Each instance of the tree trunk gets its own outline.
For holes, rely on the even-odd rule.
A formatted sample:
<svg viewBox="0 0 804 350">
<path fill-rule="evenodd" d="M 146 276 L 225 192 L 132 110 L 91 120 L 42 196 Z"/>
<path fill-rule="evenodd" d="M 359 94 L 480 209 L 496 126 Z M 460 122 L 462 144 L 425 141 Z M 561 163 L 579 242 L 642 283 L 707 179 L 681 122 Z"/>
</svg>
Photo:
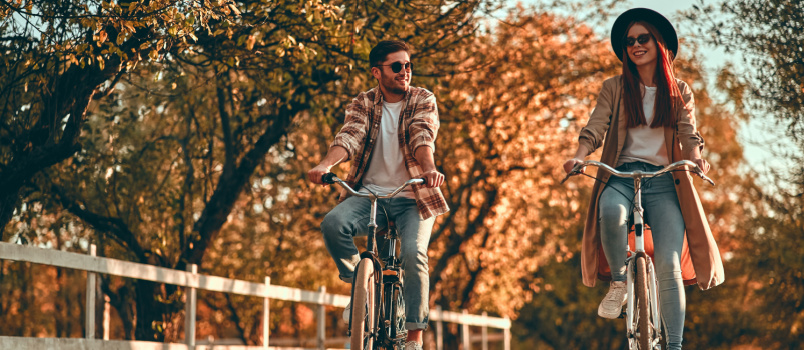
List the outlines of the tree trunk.
<svg viewBox="0 0 804 350">
<path fill-rule="evenodd" d="M 165 304 L 158 301 L 157 296 L 161 295 L 160 284 L 154 282 L 142 280 L 138 280 L 135 284 L 136 288 L 136 311 L 135 340 L 163 342 L 165 338 L 164 332 L 161 329 L 163 320 L 163 316 L 170 313 Z"/>
</svg>

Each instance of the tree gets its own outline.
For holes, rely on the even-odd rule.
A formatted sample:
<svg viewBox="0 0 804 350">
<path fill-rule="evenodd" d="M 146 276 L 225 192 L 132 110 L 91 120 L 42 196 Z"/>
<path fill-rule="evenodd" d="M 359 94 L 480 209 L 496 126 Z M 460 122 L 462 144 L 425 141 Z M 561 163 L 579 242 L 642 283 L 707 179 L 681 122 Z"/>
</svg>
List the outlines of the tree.
<svg viewBox="0 0 804 350">
<path fill-rule="evenodd" d="M 473 44 L 459 59 L 468 73 L 445 77 L 435 91 L 439 99 L 442 126 L 436 151 L 440 167 L 446 175 L 445 189 L 451 211 L 439 219 L 431 239 L 431 286 L 435 303 L 450 311 L 464 308 L 476 313 L 482 310 L 513 317 L 547 284 L 538 272 L 552 261 L 565 261 L 575 254 L 566 233 L 581 217 L 581 208 L 572 196 L 575 192 L 557 184 L 562 176 L 560 166 L 573 144 L 584 115 L 590 114 L 590 102 L 605 76 L 614 74 L 616 57 L 607 55 L 607 46 L 590 28 L 572 19 L 545 12 L 528 12 L 520 7 L 492 32 L 478 37 Z"/>
<path fill-rule="evenodd" d="M 804 98 L 804 50 L 804 36 L 800 29 L 804 24 L 804 4 L 801 0 L 781 1 L 738 0 L 706 5 L 702 2 L 686 15 L 695 23 L 701 38 L 707 43 L 742 55 L 745 69 L 731 68 L 724 71 L 724 78 L 721 84 L 739 109 L 748 108 L 752 111 L 766 112 L 786 129 L 785 133 L 795 144 L 792 151 L 786 150 L 785 156 L 791 156 L 798 160 L 791 163 L 791 181 L 796 184 L 799 196 L 804 185 L 804 169 L 801 165 L 804 148 Z"/>
<path fill-rule="evenodd" d="M 182 269 L 189 264 L 202 264 L 212 244 L 238 238 L 219 235 L 241 210 L 234 210 L 243 193 L 286 177 L 293 182 L 300 178 L 281 173 L 295 150 L 286 137 L 296 121 L 332 122 L 333 118 L 322 118 L 371 83 L 365 73 L 368 50 L 377 41 L 391 35 L 411 41 L 430 73 L 449 69 L 450 61 L 441 59 L 473 34 L 477 25 L 473 13 L 487 4 L 483 2 L 370 2 L 353 7 L 334 2 L 301 4 L 269 1 L 248 1 L 224 6 L 240 15 L 230 20 L 209 20 L 202 28 L 187 32 L 192 40 L 180 50 L 150 51 L 152 62 L 126 74 L 112 84 L 117 90 L 109 90 L 110 100 L 98 101 L 84 124 L 80 140 L 85 144 L 78 156 L 29 183 L 33 195 L 25 196 L 18 219 L 70 213 L 74 223 L 95 232 L 104 254 L 155 265 Z M 119 288 L 103 283 L 117 310 L 131 323 L 125 337 L 154 340 L 173 340 L 181 334 L 174 329 L 181 311 L 181 292 L 173 287 L 138 281 Z M 35 237 L 48 229 L 24 231 L 25 224 L 16 219 L 10 225 L 16 238 L 30 231 Z M 33 204 L 43 204 L 44 212 L 32 212 Z M 284 222 L 287 216 L 276 214 Z M 136 312 L 127 312 L 132 304 Z"/>
<path fill-rule="evenodd" d="M 736 114 L 757 115 L 751 118 L 762 120 L 770 118 L 785 130 L 784 147 L 775 155 L 790 162 L 778 162 L 791 168 L 770 169 L 774 182 L 761 187 L 750 188 L 748 195 L 754 206 L 743 223 L 745 230 L 733 240 L 740 243 L 734 250 L 734 264 L 740 280 L 739 293 L 731 299 L 743 301 L 742 306 L 728 313 L 738 326 L 731 328 L 738 343 L 751 344 L 757 347 L 778 349 L 795 348 L 802 342 L 801 323 L 804 317 L 799 295 L 804 289 L 804 280 L 800 275 L 804 262 L 797 254 L 789 254 L 802 246 L 801 216 L 804 208 L 801 198 L 804 191 L 804 171 L 803 165 L 804 140 L 801 136 L 804 129 L 804 88 L 801 84 L 804 79 L 804 37 L 800 31 L 804 18 L 802 1 L 763 1 L 741 0 L 720 3 L 708 6 L 701 4 L 686 15 L 696 22 L 705 42 L 743 55 L 744 66 L 730 66 L 721 71 L 718 84 L 726 92 Z"/>
<path fill-rule="evenodd" d="M 171 51 L 178 52 L 189 46 L 196 31 L 209 28 L 210 21 L 228 22 L 227 18 L 235 8 L 227 2 L 205 3 L 186 1 L 149 0 L 129 3 L 127 8 L 105 1 L 17 1 L 2 1 L 0 8 L 0 50 L 4 54 L 0 66 L 0 98 L 3 102 L 0 142 L 2 153 L 0 172 L 0 228 L 2 233 L 28 191 L 32 179 L 43 170 L 73 156 L 80 148 L 79 138 L 90 102 L 110 93 L 126 72 L 131 72 L 143 61 Z"/>
</svg>

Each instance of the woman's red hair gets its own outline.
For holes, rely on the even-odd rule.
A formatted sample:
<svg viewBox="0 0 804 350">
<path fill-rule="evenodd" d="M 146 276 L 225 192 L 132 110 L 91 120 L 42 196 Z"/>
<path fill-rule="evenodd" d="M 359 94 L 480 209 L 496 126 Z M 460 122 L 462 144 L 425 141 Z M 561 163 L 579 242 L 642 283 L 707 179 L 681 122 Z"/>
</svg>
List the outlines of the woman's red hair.
<svg viewBox="0 0 804 350">
<path fill-rule="evenodd" d="M 656 44 L 657 50 L 657 66 L 655 72 L 655 81 L 657 88 L 653 119 L 650 128 L 667 127 L 674 127 L 676 123 L 675 116 L 678 108 L 684 108 L 680 90 L 675 80 L 673 61 L 673 54 L 667 47 L 659 31 L 652 24 L 642 21 L 631 22 L 625 32 L 624 36 L 621 40 L 626 40 L 627 33 L 634 24 L 639 24 L 645 27 L 652 36 Z M 643 109 L 642 94 L 640 87 L 640 78 L 636 66 L 630 59 L 627 52 L 627 46 L 623 44 L 623 84 L 624 106 L 627 118 L 627 127 L 631 128 L 647 124 Z"/>
</svg>

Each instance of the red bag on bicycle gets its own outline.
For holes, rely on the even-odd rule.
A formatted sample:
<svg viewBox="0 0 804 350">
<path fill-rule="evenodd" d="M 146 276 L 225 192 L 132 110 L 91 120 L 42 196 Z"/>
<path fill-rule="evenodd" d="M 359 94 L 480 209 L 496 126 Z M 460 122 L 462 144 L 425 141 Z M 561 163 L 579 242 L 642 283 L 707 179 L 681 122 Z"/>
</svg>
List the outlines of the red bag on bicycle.
<svg viewBox="0 0 804 350">
<path fill-rule="evenodd" d="M 682 250 L 681 258 L 682 278 L 685 285 L 692 285 L 697 283 L 696 277 L 690 256 L 686 235 L 685 234 Z M 611 281 L 611 269 L 606 258 L 602 245 L 599 242 L 599 253 L 598 257 L 599 269 L 598 278 L 603 281 Z M 649 226 L 645 223 L 645 239 L 644 243 L 647 254 L 653 259 L 654 253 L 654 246 L 652 236 L 652 231 Z M 635 250 L 635 241 L 634 228 L 632 225 L 629 232 L 628 241 L 631 252 Z"/>
</svg>

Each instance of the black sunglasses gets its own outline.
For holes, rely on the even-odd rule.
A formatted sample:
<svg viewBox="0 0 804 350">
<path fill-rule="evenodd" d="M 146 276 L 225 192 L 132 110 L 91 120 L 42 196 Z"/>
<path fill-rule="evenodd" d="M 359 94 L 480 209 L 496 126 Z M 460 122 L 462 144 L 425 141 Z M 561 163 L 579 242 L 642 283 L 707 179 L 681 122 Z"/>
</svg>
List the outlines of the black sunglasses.
<svg viewBox="0 0 804 350">
<path fill-rule="evenodd" d="M 378 66 L 390 66 L 393 73 L 399 73 L 403 68 L 403 66 L 406 71 L 412 71 L 413 67 L 413 66 L 412 62 L 407 62 L 403 64 L 402 62 L 394 62 L 394 63 L 387 65 L 375 65 Z"/>
<path fill-rule="evenodd" d="M 624 41 L 624 43 L 627 47 L 631 47 L 635 45 L 637 42 L 641 45 L 643 45 L 650 41 L 653 35 L 649 34 L 642 34 L 635 38 L 631 37 L 627 37 Z"/>
</svg>

